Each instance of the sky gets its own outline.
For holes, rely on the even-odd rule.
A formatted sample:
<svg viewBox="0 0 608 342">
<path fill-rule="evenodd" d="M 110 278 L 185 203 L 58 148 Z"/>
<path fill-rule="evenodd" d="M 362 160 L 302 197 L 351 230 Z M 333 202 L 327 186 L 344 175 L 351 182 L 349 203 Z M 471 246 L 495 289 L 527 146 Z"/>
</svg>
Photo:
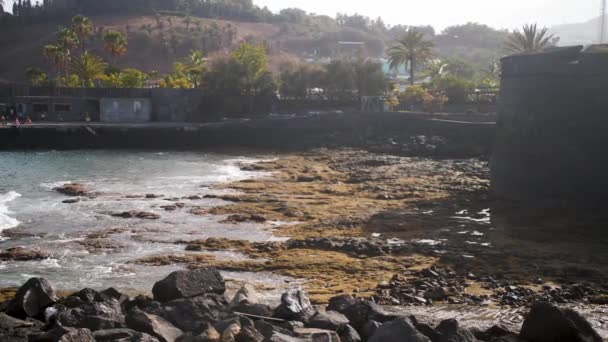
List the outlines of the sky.
<svg viewBox="0 0 608 342">
<path fill-rule="evenodd" d="M 584 22 L 599 16 L 601 0 L 253 0 L 257 5 L 267 6 L 275 12 L 287 7 L 297 7 L 313 13 L 335 16 L 338 12 L 351 14 L 358 13 L 374 18 L 380 16 L 388 23 L 392 25 L 400 24 L 409 25 L 431 25 L 440 30 L 448 26 L 470 22 L 475 22 L 489 25 L 496 28 L 515 28 L 527 23 L 537 23 L 542 26 L 551 26 L 568 23 L 575 23 Z M 5 0 L 7 10 L 12 8 L 12 0 Z"/>
</svg>

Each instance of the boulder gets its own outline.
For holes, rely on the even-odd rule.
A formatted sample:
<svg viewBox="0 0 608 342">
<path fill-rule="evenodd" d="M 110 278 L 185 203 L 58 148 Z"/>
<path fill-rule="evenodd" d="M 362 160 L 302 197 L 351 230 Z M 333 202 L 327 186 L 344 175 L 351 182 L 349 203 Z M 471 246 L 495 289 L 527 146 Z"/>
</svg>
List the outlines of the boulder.
<svg viewBox="0 0 608 342">
<path fill-rule="evenodd" d="M 3 313 L 0 313 L 0 341 L 4 342 L 13 341 L 17 342 L 20 341 L 27 342 L 27 336 L 35 333 L 39 332 L 42 327 L 42 323 L 37 321 L 27 321 L 18 319 L 7 315 Z"/>
<path fill-rule="evenodd" d="M 301 328 L 295 330 L 296 336 L 305 340 L 315 342 L 336 342 L 334 341 L 340 342 L 340 339 L 336 332 L 334 331 L 320 329 L 308 328 Z"/>
<path fill-rule="evenodd" d="M 172 273 L 164 279 L 154 284 L 152 292 L 155 300 L 162 302 L 166 302 L 178 299 L 195 297 L 211 293 L 222 295 L 226 290 L 224 279 L 215 267 L 207 267 L 194 270 L 178 271 Z"/>
<path fill-rule="evenodd" d="M 264 336 L 258 331 L 253 327 L 247 326 L 243 326 L 238 334 L 235 338 L 235 342 L 261 342 L 264 340 Z"/>
<path fill-rule="evenodd" d="M 259 302 L 259 295 L 253 286 L 249 285 L 245 285 L 239 289 L 235 295 L 230 303 L 229 307 L 231 308 L 237 306 L 246 300 L 248 303 L 254 304 Z"/>
<path fill-rule="evenodd" d="M 275 310 L 274 317 L 286 320 L 294 320 L 304 322 L 306 322 L 316 313 L 308 297 L 302 289 L 293 289 L 285 292 L 281 298 L 281 303 Z"/>
<path fill-rule="evenodd" d="M 46 342 L 50 341 L 59 342 L 96 342 L 90 330 L 86 329 L 67 328 L 55 323 L 52 327 L 45 332 L 41 333 L 33 334 L 28 336 L 28 342 Z"/>
<path fill-rule="evenodd" d="M 252 304 L 247 301 L 243 301 L 238 305 L 231 308 L 231 311 L 245 314 L 265 317 L 269 317 L 273 315 L 273 309 L 269 306 L 265 304 Z"/>
<path fill-rule="evenodd" d="M 369 340 L 382 325 L 383 324 L 373 320 L 369 321 L 363 325 L 359 331 L 360 331 L 362 337 L 365 341 Z"/>
<path fill-rule="evenodd" d="M 475 335 L 478 340 L 486 341 L 490 341 L 507 340 L 517 341 L 518 335 L 507 328 L 500 325 L 496 325 L 484 331 L 476 331 L 478 332 L 473 331 Z"/>
<path fill-rule="evenodd" d="M 307 326 L 311 328 L 323 329 L 336 331 L 340 326 L 349 324 L 349 320 L 344 315 L 334 311 L 329 311 L 325 312 L 317 312 L 308 320 Z"/>
<path fill-rule="evenodd" d="M 58 298 L 56 295 L 52 285 L 49 281 L 43 278 L 30 278 L 24 285 L 19 288 L 15 297 L 8 305 L 7 314 L 17 318 L 24 318 L 28 317 L 43 318 L 44 310 L 57 302 Z"/>
<path fill-rule="evenodd" d="M 127 342 L 160 342 L 157 338 L 151 336 L 145 333 L 139 332 L 129 329 L 111 329 L 107 330 L 102 330 L 94 332 L 93 335 L 96 342 L 112 342 L 116 341 Z"/>
<path fill-rule="evenodd" d="M 230 324 L 224 329 L 223 330 L 221 337 L 221 341 L 224 342 L 236 342 L 236 336 L 240 333 L 241 329 L 240 323 L 236 322 L 233 322 L 235 323 Z"/>
<path fill-rule="evenodd" d="M 126 323 L 128 328 L 154 336 L 162 342 L 175 342 L 183 333 L 182 331 L 160 316 L 149 314 L 138 309 L 137 307 L 128 312 L 126 319 Z"/>
<path fill-rule="evenodd" d="M 541 302 L 533 305 L 523 324 L 520 334 L 521 339 L 531 342 L 543 342 L 574 341 L 599 342 L 603 340 L 593 328 L 590 323 L 576 312 L 570 309 L 561 309 L 549 303 Z"/>
<path fill-rule="evenodd" d="M 70 183 L 57 187 L 53 188 L 53 190 L 59 193 L 69 196 L 74 197 L 85 196 L 89 195 L 89 191 L 87 190 L 85 186 L 79 183 Z"/>
<path fill-rule="evenodd" d="M 340 338 L 341 342 L 360 342 L 363 340 L 362 339 L 358 332 L 351 326 L 347 324 L 338 328 L 336 332 L 337 332 Z"/>
<path fill-rule="evenodd" d="M 293 337 L 294 334 L 290 331 L 281 327 L 276 326 L 269 323 L 263 320 L 255 321 L 255 326 L 256 330 L 262 334 L 266 340 L 272 340 L 272 337 L 278 334 L 280 336 L 288 336 Z"/>
<path fill-rule="evenodd" d="M 57 315 L 57 321 L 66 327 L 79 328 L 83 329 L 85 328 L 94 331 L 121 328 L 125 328 L 125 318 L 121 307 L 118 302 L 84 302 L 82 306 L 61 310 Z"/>
<path fill-rule="evenodd" d="M 89 329 L 71 329 L 58 340 L 58 342 L 96 342 L 95 338 Z"/>
<path fill-rule="evenodd" d="M 224 296 L 209 294 L 208 295 L 171 301 L 164 304 L 158 314 L 183 331 L 198 334 L 206 330 L 210 324 L 214 323 L 220 319 L 228 304 Z"/>
<path fill-rule="evenodd" d="M 367 322 L 371 320 L 382 323 L 394 320 L 397 316 L 388 314 L 376 304 L 368 301 L 358 299 L 356 303 L 342 310 L 341 313 L 343 314 L 349 319 L 350 323 L 355 329 L 360 330 Z"/>
<path fill-rule="evenodd" d="M 221 340 L 221 336 L 217 330 L 213 327 L 211 326 L 201 333 L 201 334 L 197 336 L 200 340 L 202 342 L 218 342 Z"/>
<path fill-rule="evenodd" d="M 472 332 L 467 329 L 460 326 L 458 322 L 454 319 L 449 319 L 441 322 L 436 328 L 436 330 L 439 334 L 439 342 L 474 342 L 478 341 Z"/>
<path fill-rule="evenodd" d="M 42 260 L 46 259 L 50 257 L 50 253 L 43 252 L 37 249 L 29 249 L 22 247 L 13 247 L 15 248 L 10 248 L 0 253 L 0 260 L 7 261 L 29 261 Z"/>
<path fill-rule="evenodd" d="M 328 311 L 334 311 L 342 313 L 349 307 L 357 303 L 357 301 L 353 296 L 349 295 L 342 295 L 331 298 L 329 301 L 329 303 L 326 309 Z"/>
<path fill-rule="evenodd" d="M 140 211 L 126 211 L 128 212 L 115 213 L 110 216 L 123 218 L 127 219 L 131 219 L 136 218 L 140 219 L 157 220 L 161 218 L 161 216 L 155 213 Z"/>
<path fill-rule="evenodd" d="M 369 342 L 401 342 L 405 341 L 410 342 L 431 342 L 431 340 L 417 330 L 409 318 L 405 317 L 401 317 L 386 323 L 377 329 L 373 336 L 369 340 Z"/>
</svg>

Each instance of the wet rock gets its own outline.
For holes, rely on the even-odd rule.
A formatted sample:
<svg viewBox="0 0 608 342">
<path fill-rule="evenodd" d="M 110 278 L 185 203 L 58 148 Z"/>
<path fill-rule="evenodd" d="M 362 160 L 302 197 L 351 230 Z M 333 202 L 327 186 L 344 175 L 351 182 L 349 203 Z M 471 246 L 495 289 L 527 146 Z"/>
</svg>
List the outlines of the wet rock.
<svg viewBox="0 0 608 342">
<path fill-rule="evenodd" d="M 164 197 L 164 195 L 148 194 L 146 194 L 145 197 L 147 199 L 155 199 Z"/>
<path fill-rule="evenodd" d="M 216 268 L 212 267 L 207 267 L 194 270 L 178 271 L 172 273 L 164 279 L 154 284 L 153 291 L 154 299 L 161 302 L 166 302 L 177 299 L 195 297 L 210 293 L 223 295 L 226 290 L 224 279 Z"/>
<path fill-rule="evenodd" d="M 203 198 L 202 196 L 196 195 L 192 195 L 194 196 L 190 196 L 184 199 L 193 200 L 202 200 Z"/>
<path fill-rule="evenodd" d="M 126 302 L 129 298 L 127 295 L 123 294 L 119 291 L 114 288 L 109 288 L 98 293 L 101 300 L 105 302 L 113 300 L 117 301 L 121 305 Z"/>
<path fill-rule="evenodd" d="M 316 342 L 327 342 L 340 341 L 340 339 L 336 332 L 334 331 L 320 329 L 308 328 L 295 329 L 296 336 L 305 340 Z"/>
<path fill-rule="evenodd" d="M 139 211 L 126 211 L 128 212 L 116 213 L 115 213 L 110 216 L 117 217 L 128 219 L 132 219 L 136 218 L 140 219 L 157 220 L 161 218 L 161 216 L 157 214 L 149 212 Z"/>
<path fill-rule="evenodd" d="M 253 286 L 249 285 L 245 285 L 238 290 L 230 304 L 230 308 L 237 306 L 243 302 L 247 302 L 251 304 L 256 304 L 259 300 L 259 295 Z"/>
<path fill-rule="evenodd" d="M 369 321 L 374 321 L 382 323 L 394 320 L 397 316 L 388 314 L 377 305 L 374 303 L 367 301 L 358 299 L 356 303 L 339 312 L 343 314 L 349 319 L 351 325 L 356 329 L 360 329 Z"/>
<path fill-rule="evenodd" d="M 253 215 L 234 214 L 229 216 L 227 216 L 229 217 L 225 220 L 223 222 L 235 224 L 247 222 L 264 223 L 268 221 L 266 217 L 262 215 L 252 214 Z"/>
<path fill-rule="evenodd" d="M 61 186 L 53 188 L 53 190 L 57 192 L 68 196 L 75 197 L 85 196 L 89 195 L 89 192 L 83 184 L 77 183 L 68 183 L 70 184 L 65 184 Z"/>
<path fill-rule="evenodd" d="M 349 307 L 357 303 L 357 301 L 353 296 L 349 295 L 342 295 L 331 298 L 329 301 L 329 303 L 326 309 L 328 311 L 334 311 L 342 313 Z"/>
<path fill-rule="evenodd" d="M 272 337 L 278 334 L 278 335 L 288 337 L 293 337 L 293 332 L 289 330 L 269 323 L 263 320 L 259 320 L 255 322 L 255 328 L 263 335 L 266 340 L 272 340 Z"/>
<path fill-rule="evenodd" d="M 275 310 L 274 317 L 287 320 L 295 320 L 297 321 L 306 322 L 315 314 L 315 310 L 305 292 L 300 289 L 293 289 L 285 292 L 281 298 L 281 303 Z"/>
<path fill-rule="evenodd" d="M 17 318 L 23 318 L 30 317 L 39 318 L 44 315 L 44 310 L 57 302 L 58 298 L 51 283 L 47 280 L 43 278 L 32 278 L 20 287 L 15 296 L 8 305 L 7 314 Z"/>
<path fill-rule="evenodd" d="M 0 253 L 0 260 L 5 261 L 26 261 L 41 260 L 50 258 L 50 254 L 43 252 L 38 249 L 29 249 L 22 247 L 13 247 L 15 248 L 10 248 Z"/>
<path fill-rule="evenodd" d="M 134 330 L 146 333 L 157 338 L 162 342 L 173 342 L 184 333 L 182 331 L 163 318 L 155 315 L 146 313 L 134 307 L 128 314 L 126 318 L 127 327 Z"/>
<path fill-rule="evenodd" d="M 360 331 L 362 337 L 365 341 L 369 340 L 382 325 L 382 323 L 375 321 L 371 320 L 373 321 L 369 321 L 363 325 L 359 331 Z"/>
<path fill-rule="evenodd" d="M 264 340 L 264 336 L 258 331 L 253 327 L 247 326 L 243 326 L 238 334 L 235 338 L 235 342 L 261 342 Z"/>
<path fill-rule="evenodd" d="M 206 330 L 210 324 L 214 323 L 221 318 L 228 304 L 224 296 L 213 294 L 207 294 L 207 295 L 191 298 L 175 300 L 163 304 L 161 308 L 155 312 L 183 331 L 190 332 L 200 333 Z"/>
<path fill-rule="evenodd" d="M 78 203 L 82 200 L 79 198 L 75 198 L 73 199 L 69 199 L 62 201 L 62 203 L 67 204 L 73 204 Z"/>
<path fill-rule="evenodd" d="M 400 342 L 404 341 L 413 342 L 431 342 L 431 340 L 417 330 L 409 318 L 402 317 L 386 323 L 377 329 L 373 336 L 369 340 L 369 342 Z"/>
<path fill-rule="evenodd" d="M 251 303 L 246 300 L 241 302 L 237 305 L 232 307 L 231 310 L 235 312 L 251 315 L 266 317 L 269 317 L 273 315 L 273 308 L 265 304 L 255 303 Z"/>
<path fill-rule="evenodd" d="M 496 325 L 484 331 L 474 332 L 475 336 L 478 340 L 487 341 L 509 340 L 516 341 L 518 340 L 518 335 L 507 328 L 500 325 Z"/>
<path fill-rule="evenodd" d="M 599 342 L 603 340 L 593 328 L 590 323 L 576 312 L 570 309 L 561 309 L 551 304 L 545 302 L 541 302 L 533 305 L 523 324 L 520 334 L 520 338 L 530 342 L 546 342 L 569 341 L 578 341 Z"/>
<path fill-rule="evenodd" d="M 341 342 L 360 342 L 363 340 L 362 339 L 358 332 L 351 326 L 347 324 L 339 327 L 336 332 L 338 333 Z"/>
<path fill-rule="evenodd" d="M 173 205 L 168 205 L 166 206 L 161 206 L 160 208 L 165 210 L 166 211 L 175 211 L 177 210 L 177 206 Z"/>
<path fill-rule="evenodd" d="M 71 329 L 65 334 L 60 338 L 58 342 L 96 342 L 95 338 L 89 329 Z"/>
<path fill-rule="evenodd" d="M 298 182 L 314 182 L 322 180 L 323 179 L 319 176 L 315 176 L 301 175 L 296 178 L 297 183 Z"/>
<path fill-rule="evenodd" d="M 118 302 L 86 302 L 78 307 L 65 310 L 60 310 L 57 316 L 57 321 L 62 325 L 66 327 L 81 328 L 85 328 L 94 331 L 121 328 L 125 328 L 125 318 L 121 307 Z"/>
<path fill-rule="evenodd" d="M 316 312 L 309 320 L 307 326 L 311 328 L 330 330 L 336 331 L 341 326 L 349 324 L 349 320 L 344 315 L 334 311 L 329 311 L 325 312 Z"/>
<path fill-rule="evenodd" d="M 149 335 L 145 333 L 139 332 L 129 329 L 111 329 L 107 330 L 102 330 L 94 332 L 93 336 L 96 342 L 112 342 L 116 341 L 127 342 L 158 342 L 158 339 Z"/>
<path fill-rule="evenodd" d="M 439 342 L 476 342 L 477 339 L 472 332 L 465 328 L 461 327 L 457 321 L 453 319 L 448 320 L 444 320 L 437 326 L 436 331 L 440 334 Z"/>
<path fill-rule="evenodd" d="M 7 315 L 3 313 L 0 313 L 0 341 L 14 342 L 27 341 L 27 336 L 39 332 L 42 326 L 42 323 L 37 321 L 26 321 L 15 318 Z"/>
</svg>

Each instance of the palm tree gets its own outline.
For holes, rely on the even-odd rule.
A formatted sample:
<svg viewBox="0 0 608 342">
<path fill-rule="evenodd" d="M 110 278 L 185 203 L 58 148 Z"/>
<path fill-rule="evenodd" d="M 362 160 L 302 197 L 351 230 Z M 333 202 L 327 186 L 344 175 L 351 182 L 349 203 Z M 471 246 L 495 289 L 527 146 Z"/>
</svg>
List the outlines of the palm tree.
<svg viewBox="0 0 608 342">
<path fill-rule="evenodd" d="M 94 31 L 92 23 L 90 19 L 86 17 L 81 15 L 76 15 L 72 20 L 72 30 L 75 34 L 77 36 L 79 48 L 82 56 L 86 51 L 86 40 L 91 37 Z"/>
<path fill-rule="evenodd" d="M 424 34 L 412 28 L 410 28 L 399 40 L 398 38 L 396 45 L 388 49 L 390 68 L 394 70 L 398 70 L 403 65 L 409 64 L 410 78 L 410 84 L 414 86 L 415 78 L 415 71 L 418 64 L 422 64 L 432 59 L 433 55 L 433 50 L 434 44 L 425 38 Z"/>
<path fill-rule="evenodd" d="M 94 86 L 94 81 L 101 79 L 104 75 L 105 70 L 107 65 L 101 58 L 95 55 L 86 52 L 79 58 L 74 60 L 71 65 L 71 69 L 73 74 L 77 75 L 79 79 L 82 83 L 81 85 L 85 87 L 90 87 Z"/>
<path fill-rule="evenodd" d="M 201 87 L 202 79 L 206 66 L 207 59 L 203 57 L 203 51 L 191 51 L 189 55 L 186 58 L 186 64 L 188 76 L 189 79 L 192 83 L 195 88 Z"/>
<path fill-rule="evenodd" d="M 127 40 L 125 36 L 121 32 L 115 31 L 107 31 L 104 36 L 104 48 L 107 53 L 111 55 L 112 59 L 112 63 L 114 66 L 116 58 L 117 58 L 125 54 L 127 50 Z"/>
<path fill-rule="evenodd" d="M 26 75 L 27 77 L 30 81 L 31 85 L 36 86 L 41 86 L 48 82 L 48 75 L 40 69 L 35 67 L 29 67 L 31 68 L 26 69 Z"/>
<path fill-rule="evenodd" d="M 44 45 L 43 53 L 44 57 L 49 61 L 52 66 L 57 72 L 58 76 L 64 74 L 64 66 L 65 66 L 64 62 L 65 58 L 63 50 L 57 45 L 50 44 L 45 46 Z"/>
<path fill-rule="evenodd" d="M 539 52 L 548 47 L 555 45 L 557 42 L 558 38 L 551 34 L 548 34 L 548 29 L 545 27 L 539 30 L 536 23 L 532 25 L 524 25 L 522 31 L 517 30 L 512 33 L 505 43 L 505 50 L 510 53 L 518 54 Z"/>
</svg>

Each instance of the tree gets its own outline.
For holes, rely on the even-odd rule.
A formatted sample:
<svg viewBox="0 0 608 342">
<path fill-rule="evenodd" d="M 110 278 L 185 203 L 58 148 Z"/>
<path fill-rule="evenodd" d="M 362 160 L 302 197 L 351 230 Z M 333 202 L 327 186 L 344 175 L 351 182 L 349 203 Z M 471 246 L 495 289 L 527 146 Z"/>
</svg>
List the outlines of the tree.
<svg viewBox="0 0 608 342">
<path fill-rule="evenodd" d="M 85 52 L 83 55 L 73 61 L 71 65 L 71 70 L 73 74 L 77 76 L 80 81 L 80 86 L 87 87 L 95 87 L 95 82 L 103 79 L 105 71 L 107 64 L 99 57 L 89 53 Z"/>
<path fill-rule="evenodd" d="M 203 57 L 203 51 L 196 51 L 192 50 L 186 58 L 185 65 L 186 63 L 186 73 L 188 78 L 195 88 L 199 88 L 201 87 L 203 75 L 206 69 L 206 65 L 207 59 Z"/>
<path fill-rule="evenodd" d="M 45 85 L 48 81 L 48 77 L 47 73 L 46 73 L 40 69 L 35 67 L 31 67 L 26 70 L 26 75 L 32 86 L 41 86 Z"/>
<path fill-rule="evenodd" d="M 553 35 L 548 33 L 548 29 L 544 27 L 540 30 L 535 23 L 532 25 L 524 25 L 522 30 L 515 30 L 509 37 L 505 43 L 505 49 L 507 52 L 516 54 L 521 53 L 532 53 L 541 51 L 549 47 L 556 45 L 559 39 Z"/>
<path fill-rule="evenodd" d="M 235 62 L 242 66 L 245 73 L 245 88 L 247 94 L 251 94 L 257 80 L 266 73 L 268 64 L 268 59 L 264 45 L 262 44 L 255 46 L 249 43 L 243 43 L 232 53 L 231 57 Z"/>
<path fill-rule="evenodd" d="M 86 52 L 86 41 L 92 36 L 94 31 L 92 23 L 90 19 L 81 15 L 78 15 L 72 18 L 72 30 L 75 34 L 77 38 L 78 42 L 78 46 L 80 50 L 81 55 Z"/>
<path fill-rule="evenodd" d="M 390 69 L 397 70 L 403 65 L 409 64 L 410 74 L 410 84 L 414 86 L 415 80 L 415 71 L 418 64 L 422 64 L 432 59 L 433 55 L 433 51 L 434 44 L 425 38 L 424 34 L 414 29 L 410 28 L 400 39 L 398 39 L 396 44 L 388 50 Z"/>
<path fill-rule="evenodd" d="M 103 80 L 103 84 L 105 87 L 118 88 L 143 88 L 149 79 L 149 75 L 139 70 L 131 68 L 126 68 L 116 73 L 112 73 L 106 76 Z"/>
<path fill-rule="evenodd" d="M 44 46 L 43 51 L 43 55 L 47 60 L 51 64 L 52 68 L 56 70 L 58 75 L 57 76 L 64 74 L 64 57 L 62 49 L 57 45 L 50 44 Z"/>
<path fill-rule="evenodd" d="M 112 64 L 114 65 L 117 58 L 125 54 L 127 50 L 127 40 L 123 33 L 116 31 L 107 31 L 103 37 L 104 43 L 104 50 L 111 56 L 112 60 Z"/>
</svg>

